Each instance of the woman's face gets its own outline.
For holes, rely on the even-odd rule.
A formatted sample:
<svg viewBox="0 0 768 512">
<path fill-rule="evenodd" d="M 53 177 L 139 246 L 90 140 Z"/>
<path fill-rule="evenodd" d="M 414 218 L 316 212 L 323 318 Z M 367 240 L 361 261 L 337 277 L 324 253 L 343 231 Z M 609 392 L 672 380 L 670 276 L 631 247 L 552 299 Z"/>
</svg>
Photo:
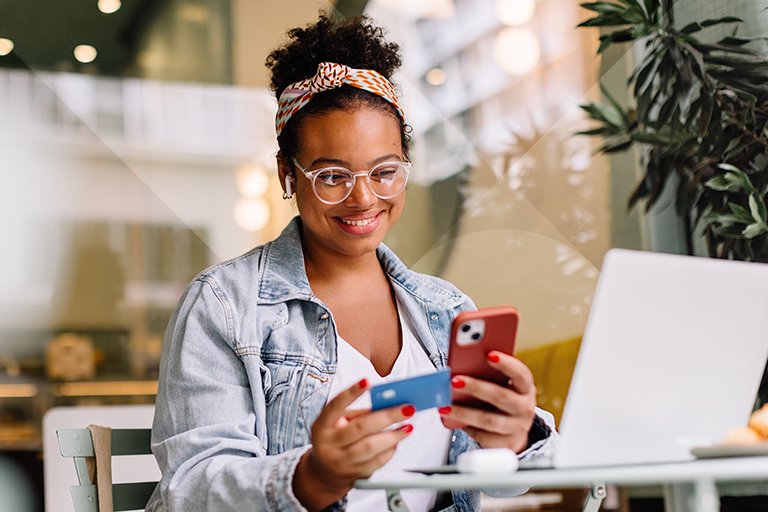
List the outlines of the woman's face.
<svg viewBox="0 0 768 512">
<path fill-rule="evenodd" d="M 399 217 L 405 204 L 405 191 L 390 199 L 382 199 L 373 194 L 364 176 L 358 176 L 349 197 L 340 203 L 331 206 L 321 202 L 313 192 L 311 182 L 300 170 L 296 170 L 293 184 L 298 208 L 303 224 L 303 243 L 309 254 L 340 257 L 359 256 L 373 253 Z M 382 162 L 406 160 L 402 152 L 400 125 L 392 116 L 371 107 L 362 106 L 351 110 L 336 110 L 308 117 L 299 132 L 301 149 L 295 157 L 307 171 L 333 166 L 345 167 L 353 172 L 363 172 Z M 289 170 L 283 157 L 280 167 L 280 177 L 284 187 L 285 173 Z"/>
</svg>

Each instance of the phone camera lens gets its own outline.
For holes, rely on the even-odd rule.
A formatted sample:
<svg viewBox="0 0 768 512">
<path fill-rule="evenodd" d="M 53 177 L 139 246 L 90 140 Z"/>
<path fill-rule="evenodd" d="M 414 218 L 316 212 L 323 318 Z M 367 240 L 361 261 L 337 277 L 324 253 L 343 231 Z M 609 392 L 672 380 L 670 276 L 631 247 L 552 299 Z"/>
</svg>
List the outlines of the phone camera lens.
<svg viewBox="0 0 768 512">
<path fill-rule="evenodd" d="M 472 339 L 476 341 L 480 339 L 481 336 L 480 333 L 474 332 L 471 336 Z"/>
<path fill-rule="evenodd" d="M 469 331 L 471 327 L 469 325 L 465 324 L 461 327 L 462 332 L 467 332 Z"/>
</svg>

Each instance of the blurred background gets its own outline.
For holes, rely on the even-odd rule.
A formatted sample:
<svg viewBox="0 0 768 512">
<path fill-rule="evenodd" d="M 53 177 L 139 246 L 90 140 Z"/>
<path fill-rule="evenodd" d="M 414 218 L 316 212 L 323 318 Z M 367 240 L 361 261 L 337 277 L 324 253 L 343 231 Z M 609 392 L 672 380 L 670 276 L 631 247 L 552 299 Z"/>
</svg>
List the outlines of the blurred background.
<svg viewBox="0 0 768 512">
<path fill-rule="evenodd" d="M 608 157 L 596 154 L 600 141 L 573 133 L 590 127 L 579 104 L 601 100 L 598 78 L 625 104 L 629 99 L 625 84 L 643 50 L 622 44 L 597 57 L 599 29 L 575 27 L 591 15 L 573 0 L 173 0 L 0 0 L 0 264 L 5 270 L 0 289 L 0 469 L 19 478 L 17 510 L 42 510 L 41 418 L 55 405 L 153 404 L 164 329 L 184 288 L 199 271 L 276 237 L 296 212 L 276 183 L 274 115 L 277 103 L 267 90 L 266 57 L 290 28 L 311 23 L 322 9 L 341 19 L 365 12 L 402 46 L 405 64 L 395 79 L 413 135 L 413 170 L 405 213 L 385 241 L 410 268 L 446 278 L 472 296 L 479 307 L 511 303 L 522 313 L 517 352 L 535 372 L 541 406 L 560 416 L 604 253 L 611 247 L 684 252 L 681 229 L 668 199 L 648 211 L 627 208 L 627 201 L 641 174 L 637 151 Z M 768 17 L 760 0 L 675 0 L 675 24 L 703 16 L 742 16 L 746 32 L 767 33 Z M 526 507 L 547 506 L 547 497 Z"/>
</svg>

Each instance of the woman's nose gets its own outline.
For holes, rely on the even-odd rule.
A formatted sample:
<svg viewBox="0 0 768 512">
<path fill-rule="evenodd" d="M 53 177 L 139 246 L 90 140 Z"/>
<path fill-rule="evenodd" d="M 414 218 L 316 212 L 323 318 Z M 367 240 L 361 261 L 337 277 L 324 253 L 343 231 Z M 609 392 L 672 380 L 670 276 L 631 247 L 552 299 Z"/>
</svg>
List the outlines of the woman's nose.
<svg viewBox="0 0 768 512">
<path fill-rule="evenodd" d="M 372 192 L 365 175 L 357 175 L 352 191 L 345 201 L 348 205 L 361 206 L 369 206 L 375 203 L 378 199 L 376 195 Z"/>
</svg>

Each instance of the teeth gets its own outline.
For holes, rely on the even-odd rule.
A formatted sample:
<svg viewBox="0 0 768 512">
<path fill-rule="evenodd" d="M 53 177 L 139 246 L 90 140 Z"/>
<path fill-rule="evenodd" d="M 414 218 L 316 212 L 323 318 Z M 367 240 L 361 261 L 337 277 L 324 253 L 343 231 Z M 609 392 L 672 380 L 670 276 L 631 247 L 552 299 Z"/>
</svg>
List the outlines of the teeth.
<svg viewBox="0 0 768 512">
<path fill-rule="evenodd" d="M 372 218 L 362 220 L 352 221 L 341 218 L 340 219 L 342 222 L 348 225 L 360 226 L 364 226 L 369 224 L 370 223 L 374 220 L 373 216 Z"/>
</svg>

